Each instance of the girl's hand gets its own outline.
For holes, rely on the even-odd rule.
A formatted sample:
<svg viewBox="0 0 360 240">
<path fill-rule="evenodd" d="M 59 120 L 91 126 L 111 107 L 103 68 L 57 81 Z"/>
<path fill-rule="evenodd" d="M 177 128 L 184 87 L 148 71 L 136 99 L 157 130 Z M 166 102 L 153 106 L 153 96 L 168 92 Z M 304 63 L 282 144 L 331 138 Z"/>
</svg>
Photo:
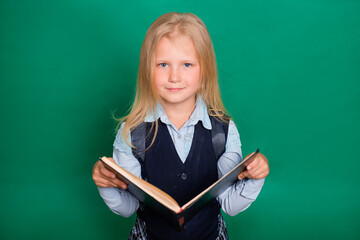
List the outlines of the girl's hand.
<svg viewBox="0 0 360 240">
<path fill-rule="evenodd" d="M 245 170 L 239 174 L 238 179 L 240 180 L 246 177 L 249 178 L 256 179 L 265 178 L 269 173 L 269 166 L 267 158 L 261 153 L 258 153 L 255 159 L 245 164 L 246 170 Z"/>
<path fill-rule="evenodd" d="M 116 175 L 107 169 L 105 167 L 103 163 L 99 160 L 95 164 L 93 168 L 93 174 L 92 174 L 95 184 L 100 187 L 119 187 L 123 189 L 127 189 L 127 185 L 116 177 Z M 114 162 L 113 158 L 107 158 Z"/>
</svg>

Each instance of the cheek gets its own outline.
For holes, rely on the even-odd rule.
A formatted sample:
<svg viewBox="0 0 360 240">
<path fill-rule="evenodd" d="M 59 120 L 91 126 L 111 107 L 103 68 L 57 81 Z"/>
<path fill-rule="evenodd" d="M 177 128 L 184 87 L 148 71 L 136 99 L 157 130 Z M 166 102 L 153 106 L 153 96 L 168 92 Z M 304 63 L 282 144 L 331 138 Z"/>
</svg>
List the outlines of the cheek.
<svg viewBox="0 0 360 240">
<path fill-rule="evenodd" d="M 158 70 L 156 71 L 155 69 L 154 74 L 154 80 L 157 85 L 163 83 L 166 79 L 166 72 L 164 71 Z"/>
<path fill-rule="evenodd" d="M 155 71 L 154 74 L 154 84 L 156 89 L 158 90 L 158 89 L 162 84 L 163 80 L 162 82 L 163 77 L 162 77 L 161 73 L 160 73 L 157 71 Z"/>
<path fill-rule="evenodd" d="M 160 81 L 158 81 L 155 77 L 154 82 L 154 86 L 157 93 L 161 90 L 161 85 L 162 85 Z"/>
<path fill-rule="evenodd" d="M 193 71 L 195 72 L 191 72 L 188 76 L 188 79 L 191 80 L 191 84 L 194 86 L 199 86 L 200 84 L 200 71 Z"/>
</svg>

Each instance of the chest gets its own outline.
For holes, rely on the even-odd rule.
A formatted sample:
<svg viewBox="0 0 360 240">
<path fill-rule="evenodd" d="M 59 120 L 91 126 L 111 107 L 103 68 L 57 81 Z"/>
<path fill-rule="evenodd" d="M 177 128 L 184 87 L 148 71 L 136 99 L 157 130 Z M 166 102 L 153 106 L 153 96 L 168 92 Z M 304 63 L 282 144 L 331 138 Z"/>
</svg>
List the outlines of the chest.
<svg viewBox="0 0 360 240">
<path fill-rule="evenodd" d="M 211 131 L 206 129 L 199 123 L 195 126 L 193 138 L 189 153 L 184 162 L 180 159 L 168 130 L 165 124 L 159 123 L 158 133 L 154 142 L 150 149 L 145 153 L 144 170 L 149 182 L 166 192 L 181 204 L 185 203 L 209 186 L 217 180 L 217 160 L 215 154 L 211 136 Z M 147 137 L 146 148 L 151 144 L 152 135 Z"/>
</svg>

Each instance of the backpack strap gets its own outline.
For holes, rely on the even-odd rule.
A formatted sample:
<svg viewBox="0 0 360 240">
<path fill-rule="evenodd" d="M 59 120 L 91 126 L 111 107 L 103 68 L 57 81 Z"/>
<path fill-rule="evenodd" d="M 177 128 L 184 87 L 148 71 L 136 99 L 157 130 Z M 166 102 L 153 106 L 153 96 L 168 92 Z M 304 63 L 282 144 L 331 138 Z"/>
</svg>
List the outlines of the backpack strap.
<svg viewBox="0 0 360 240">
<path fill-rule="evenodd" d="M 212 129 L 211 133 L 212 135 L 212 141 L 216 157 L 216 159 L 219 159 L 221 155 L 225 152 L 225 146 L 227 141 L 228 129 L 229 123 L 227 123 L 223 122 L 215 117 L 211 116 L 209 116 L 211 121 Z"/>
<path fill-rule="evenodd" d="M 146 136 L 147 124 L 148 123 L 144 122 L 138 126 L 131 131 L 131 141 L 132 145 L 136 148 L 132 148 L 132 152 L 133 154 L 139 162 L 141 166 L 141 175 L 144 180 L 147 180 L 144 168 L 145 154 L 145 144 Z"/>
</svg>

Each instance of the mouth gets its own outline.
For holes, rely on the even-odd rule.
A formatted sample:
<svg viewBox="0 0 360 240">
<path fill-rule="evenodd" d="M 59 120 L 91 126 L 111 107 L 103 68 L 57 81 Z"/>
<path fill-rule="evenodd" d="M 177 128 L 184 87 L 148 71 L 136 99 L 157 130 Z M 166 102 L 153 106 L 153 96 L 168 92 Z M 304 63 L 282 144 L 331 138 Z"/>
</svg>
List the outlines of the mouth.
<svg viewBox="0 0 360 240">
<path fill-rule="evenodd" d="M 171 92 L 178 92 L 182 90 L 184 88 L 165 88 Z"/>
</svg>

